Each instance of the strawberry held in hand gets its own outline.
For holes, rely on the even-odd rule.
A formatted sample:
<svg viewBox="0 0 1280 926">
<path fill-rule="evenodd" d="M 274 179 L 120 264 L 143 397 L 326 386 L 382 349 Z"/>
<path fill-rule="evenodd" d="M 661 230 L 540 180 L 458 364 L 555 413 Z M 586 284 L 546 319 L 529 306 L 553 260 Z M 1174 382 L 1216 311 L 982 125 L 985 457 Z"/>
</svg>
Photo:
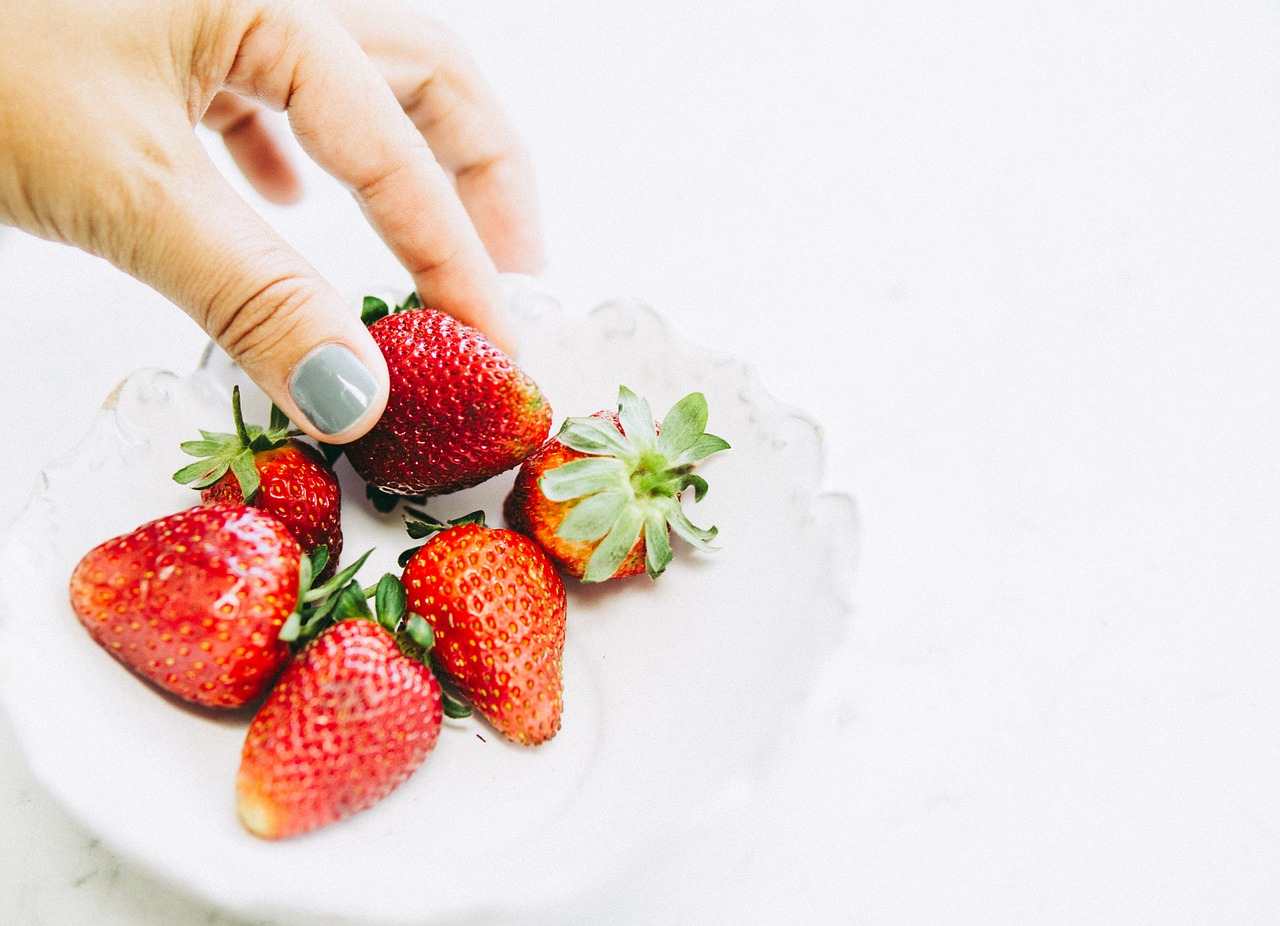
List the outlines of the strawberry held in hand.
<svg viewBox="0 0 1280 926">
<path fill-rule="evenodd" d="M 435 746 L 442 725 L 442 692 L 425 659 L 432 642 L 430 628 L 419 616 L 406 614 L 404 590 L 396 578 L 387 574 L 377 587 L 377 618 L 370 613 L 359 585 L 353 582 L 341 591 L 333 615 L 338 621 L 317 633 L 285 671 L 251 724 L 244 744 L 236 788 L 238 812 L 246 828 L 265 839 L 286 838 L 316 829 L 375 805 L 411 776 Z"/>
<path fill-rule="evenodd" d="M 442 312 L 421 307 L 415 295 L 393 311 L 378 299 L 366 298 L 364 319 L 387 360 L 390 374 L 390 395 L 384 415 L 368 433 L 345 447 L 355 470 L 369 483 L 382 491 L 409 496 L 437 495 L 470 487 L 513 467 L 544 440 L 550 429 L 551 409 L 541 390 L 508 356 L 475 329 Z"/>
<path fill-rule="evenodd" d="M 679 496 L 684 489 L 693 486 L 696 502 L 707 492 L 707 481 L 692 472 L 695 463 L 730 446 L 723 439 L 705 432 L 709 412 L 704 395 L 694 392 L 678 401 L 658 427 L 647 402 L 625 387 L 620 387 L 618 412 L 600 411 L 589 417 L 568 418 L 559 432 L 524 461 L 503 509 L 510 526 L 538 541 L 564 571 L 589 583 L 646 572 L 655 579 L 673 559 L 668 527 L 699 550 L 712 551 L 716 528 L 702 529 L 692 525 L 682 509 Z"/>
<path fill-rule="evenodd" d="M 203 501 L 247 503 L 281 518 L 307 555 L 323 545 L 328 554 L 325 578 L 335 570 L 344 544 L 340 525 L 341 493 L 337 477 L 316 448 L 294 438 L 301 432 L 291 430 L 287 417 L 273 404 L 268 429 L 243 423 L 238 385 L 231 392 L 235 434 L 201 432 L 202 440 L 185 442 L 180 448 L 190 455 L 202 458 L 173 474 L 176 481 L 200 490 Z"/>
<path fill-rule="evenodd" d="M 414 511 L 424 520 L 409 522 L 410 534 L 419 537 L 438 531 L 421 547 L 409 552 L 402 579 L 408 596 L 408 607 L 431 623 L 437 643 L 432 658 L 462 696 L 508 739 L 532 746 L 551 739 L 560 728 L 562 708 L 562 658 L 565 641 L 566 596 L 562 581 L 543 551 L 528 538 L 509 530 L 485 527 L 480 511 L 447 525 Z"/>
<path fill-rule="evenodd" d="M 73 610 L 92 638 L 127 668 L 183 699 L 213 708 L 238 708 L 256 699 L 265 691 L 291 653 L 289 645 L 278 637 L 303 603 L 326 593 L 326 589 L 310 590 L 310 576 L 315 569 L 283 522 L 265 511 L 244 505 L 218 503 L 186 510 L 151 522 L 96 547 L 82 558 L 70 578 L 70 597 Z M 323 550 L 315 556 L 323 566 Z"/>
</svg>

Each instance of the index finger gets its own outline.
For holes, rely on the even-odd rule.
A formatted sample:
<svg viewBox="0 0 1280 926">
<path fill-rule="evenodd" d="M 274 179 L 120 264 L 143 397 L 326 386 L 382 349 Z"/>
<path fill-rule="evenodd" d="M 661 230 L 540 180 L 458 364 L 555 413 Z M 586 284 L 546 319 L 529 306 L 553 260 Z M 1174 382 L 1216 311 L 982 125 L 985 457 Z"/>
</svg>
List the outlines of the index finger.
<svg viewBox="0 0 1280 926">
<path fill-rule="evenodd" d="M 544 261 L 533 166 L 522 140 L 461 40 L 444 24 L 423 10 L 391 0 L 326 0 L 328 5 L 374 64 L 445 170 L 453 176 L 458 194 L 486 248 L 500 270 L 537 274 Z"/>
<path fill-rule="evenodd" d="M 497 272 L 448 176 L 384 80 L 354 40 L 322 5 L 299 1 L 264 7 L 255 23 L 246 30 L 225 86 L 287 111 L 291 126 L 302 147 L 320 166 L 353 191 L 374 228 L 411 275 L 423 301 L 479 328 L 506 350 L 515 346 L 506 320 Z"/>
</svg>

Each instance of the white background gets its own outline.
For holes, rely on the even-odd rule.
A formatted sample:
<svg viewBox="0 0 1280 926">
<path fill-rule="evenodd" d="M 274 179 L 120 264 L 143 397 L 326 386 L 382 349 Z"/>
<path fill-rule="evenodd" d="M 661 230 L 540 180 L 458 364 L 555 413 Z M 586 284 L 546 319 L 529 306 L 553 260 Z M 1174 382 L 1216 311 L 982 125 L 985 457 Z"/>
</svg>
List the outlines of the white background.
<svg viewBox="0 0 1280 926">
<path fill-rule="evenodd" d="M 801 725 L 798 749 L 744 816 L 583 903 L 571 923 L 1259 923 L 1280 921 L 1280 494 L 1280 7 L 1268 2 L 757 2 L 456 2 L 434 5 L 467 41 L 519 125 L 538 163 L 551 261 L 546 279 L 576 312 L 614 295 L 646 298 L 697 340 L 751 360 L 770 390 L 823 423 L 829 454 L 828 487 L 857 497 L 864 529 L 851 630 L 827 698 Z M 205 339 L 186 317 L 97 260 L 12 233 L 0 237 L 0 380 L 5 448 L 0 458 L 0 522 L 13 519 L 41 464 L 71 447 L 118 378 L 143 365 L 189 370 Z M 242 926 L 113 859 L 35 788 L 0 723 L 0 918 L 17 926 Z M 267 214 L 342 290 L 358 290 L 388 268 L 343 193 L 313 174 L 308 204 Z"/>
</svg>

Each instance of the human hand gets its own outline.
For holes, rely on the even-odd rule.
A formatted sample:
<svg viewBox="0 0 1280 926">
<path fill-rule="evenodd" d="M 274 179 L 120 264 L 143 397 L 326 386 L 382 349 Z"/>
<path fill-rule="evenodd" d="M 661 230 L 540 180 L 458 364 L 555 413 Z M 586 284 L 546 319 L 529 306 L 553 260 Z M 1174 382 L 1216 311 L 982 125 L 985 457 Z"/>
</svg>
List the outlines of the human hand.
<svg viewBox="0 0 1280 926">
<path fill-rule="evenodd" d="M 459 43 L 431 18 L 391 3 L 305 0 L 49 0 L 0 2 L 0 221 L 96 253 L 158 290 L 190 314 L 302 429 L 328 442 L 346 442 L 364 433 L 380 416 L 388 395 L 386 363 L 365 329 L 330 285 L 238 196 L 209 160 L 192 129 L 201 120 L 222 135 L 233 158 L 253 186 L 272 202 L 292 202 L 301 194 L 297 175 L 264 117 L 264 107 L 284 111 L 304 151 L 354 193 L 370 222 L 411 275 L 422 300 L 480 328 L 501 346 L 511 347 L 496 270 L 537 271 L 541 257 L 530 167 L 519 141 Z"/>
</svg>

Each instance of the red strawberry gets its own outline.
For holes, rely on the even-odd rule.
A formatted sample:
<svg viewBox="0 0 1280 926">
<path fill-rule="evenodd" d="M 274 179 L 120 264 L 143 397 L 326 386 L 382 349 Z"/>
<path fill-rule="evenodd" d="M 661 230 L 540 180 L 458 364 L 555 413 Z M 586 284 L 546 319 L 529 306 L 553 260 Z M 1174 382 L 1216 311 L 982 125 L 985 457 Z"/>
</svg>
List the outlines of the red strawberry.
<svg viewBox="0 0 1280 926">
<path fill-rule="evenodd" d="M 247 731 L 236 788 L 238 811 L 245 827 L 267 840 L 290 837 L 327 825 L 374 805 L 411 776 L 436 744 L 442 723 L 441 689 L 425 660 L 431 632 L 418 617 L 414 630 L 402 629 L 404 590 L 393 576 L 386 576 L 378 586 L 379 612 L 376 622 L 369 613 L 357 583 L 340 592 L 346 604 L 364 609 L 321 631 L 286 669 Z M 397 591 L 398 609 L 390 615 L 381 600 L 391 583 Z"/>
<path fill-rule="evenodd" d="M 562 657 L 565 640 L 566 593 L 553 564 L 536 544 L 514 531 L 485 527 L 481 512 L 448 526 L 427 518 L 410 524 L 410 533 L 419 536 L 444 527 L 410 556 L 402 573 L 410 610 L 429 621 L 437 639 L 432 658 L 462 696 L 508 739 L 533 746 L 552 738 L 560 728 L 562 707 Z"/>
<path fill-rule="evenodd" d="M 201 499 L 207 502 L 249 503 L 282 519 L 307 555 L 323 544 L 328 552 L 326 571 L 318 578 L 325 579 L 335 570 L 344 544 L 340 525 L 341 493 L 338 480 L 319 450 L 294 438 L 297 434 L 279 409 L 273 406 L 268 429 L 245 425 L 241 411 L 239 386 L 232 393 L 233 416 L 236 432 L 231 434 L 201 431 L 202 440 L 182 443 L 182 451 L 202 459 L 179 470 L 173 477 L 180 483 L 201 490 Z"/>
<path fill-rule="evenodd" d="M 243 505 L 219 504 L 197 507 L 149 523 L 94 548 L 77 564 L 70 581 L 71 607 L 94 640 L 125 666 L 179 697 L 210 707 L 237 708 L 261 696 L 289 655 L 291 648 L 277 637 L 298 603 L 302 552 L 286 526 L 275 516 Z"/>
<path fill-rule="evenodd" d="M 716 528 L 698 529 L 685 516 L 679 497 L 684 488 L 694 487 L 696 502 L 706 494 L 707 481 L 691 472 L 696 462 L 729 446 L 723 439 L 705 432 L 708 413 L 704 395 L 694 392 L 679 401 L 658 426 L 647 402 L 625 387 L 620 387 L 618 412 L 600 411 L 589 417 L 568 418 L 557 435 L 549 439 L 523 462 L 503 509 L 507 522 L 514 529 L 535 539 L 564 571 L 587 582 L 626 577 L 646 570 L 653 579 L 662 573 L 672 558 L 669 528 L 700 550 L 712 551 Z"/>
<path fill-rule="evenodd" d="M 516 465 L 544 440 L 550 429 L 551 409 L 539 387 L 503 352 L 477 330 L 441 312 L 419 307 L 415 296 L 391 313 L 381 301 L 367 298 L 365 318 L 372 321 L 369 330 L 386 357 L 390 372 L 390 399 L 381 420 L 366 435 L 346 446 L 346 452 L 358 474 L 378 489 L 401 495 L 417 496 L 442 494 L 473 486 Z"/>
</svg>

